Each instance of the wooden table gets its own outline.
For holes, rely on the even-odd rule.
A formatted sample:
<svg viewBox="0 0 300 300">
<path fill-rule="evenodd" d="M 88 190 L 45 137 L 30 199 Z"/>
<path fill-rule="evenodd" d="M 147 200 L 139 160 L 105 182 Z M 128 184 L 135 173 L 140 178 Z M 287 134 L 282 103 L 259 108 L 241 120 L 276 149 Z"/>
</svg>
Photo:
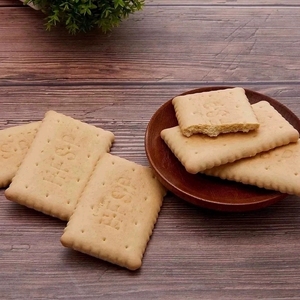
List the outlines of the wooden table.
<svg viewBox="0 0 300 300">
<path fill-rule="evenodd" d="M 62 29 L 57 28 L 50 32 L 45 31 L 42 13 L 23 6 L 16 0 L 0 0 L 0 129 L 42 119 L 45 112 L 52 109 L 86 122 L 113 131 L 116 137 L 112 153 L 144 165 L 148 165 L 144 147 L 144 134 L 150 118 L 161 105 L 179 93 L 198 87 L 221 85 L 241 86 L 269 95 L 284 104 L 300 118 L 300 2 L 295 0 L 242 0 L 238 1 L 204 0 L 148 0 L 143 10 L 134 14 L 107 36 L 98 31 L 71 37 Z M 59 240 L 66 223 L 5 200 L 3 189 L 0 195 L 0 299 L 216 299 L 300 299 L 300 198 L 292 195 L 266 209 L 244 213 L 222 213 L 195 207 L 170 194 L 166 196 L 158 221 L 144 257 L 142 268 L 136 273 L 62 247 Z"/>
</svg>

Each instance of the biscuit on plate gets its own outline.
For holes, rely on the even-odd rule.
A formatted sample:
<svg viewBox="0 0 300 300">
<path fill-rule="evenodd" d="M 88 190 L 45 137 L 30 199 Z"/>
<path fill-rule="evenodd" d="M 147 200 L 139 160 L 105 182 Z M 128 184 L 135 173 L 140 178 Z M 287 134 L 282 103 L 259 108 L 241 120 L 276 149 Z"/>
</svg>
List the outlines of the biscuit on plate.
<svg viewBox="0 0 300 300">
<path fill-rule="evenodd" d="M 237 88 L 231 88 L 205 92 L 184 95 L 175 97 L 172 101 L 175 111 L 179 126 L 183 135 L 188 137 L 194 134 L 201 133 L 213 137 L 217 136 L 222 133 L 237 132 L 239 131 L 246 132 L 257 129 L 259 126 L 259 122 L 251 106 L 243 88 L 235 87 Z"/>
<path fill-rule="evenodd" d="M 298 142 L 279 147 L 266 152 L 262 152 L 251 158 L 245 158 L 229 164 L 227 164 L 204 171 L 205 174 L 219 177 L 223 179 L 231 180 L 243 183 L 257 186 L 262 188 L 279 191 L 280 192 L 300 196 L 300 142 L 298 139 Z"/>
<path fill-rule="evenodd" d="M 185 137 L 178 126 L 162 130 L 161 136 L 170 149 L 179 160 L 185 168 L 187 172 L 194 174 L 211 168 L 217 166 L 243 158 L 253 156 L 262 151 L 267 151 L 276 147 L 298 141 L 299 135 L 298 131 L 285 119 L 266 101 L 261 101 L 252 105 L 252 107 L 259 121 L 260 126 L 257 130 L 246 133 L 239 132 L 235 133 L 230 133 L 213 138 L 203 134 L 199 134 L 189 137 Z"/>
</svg>

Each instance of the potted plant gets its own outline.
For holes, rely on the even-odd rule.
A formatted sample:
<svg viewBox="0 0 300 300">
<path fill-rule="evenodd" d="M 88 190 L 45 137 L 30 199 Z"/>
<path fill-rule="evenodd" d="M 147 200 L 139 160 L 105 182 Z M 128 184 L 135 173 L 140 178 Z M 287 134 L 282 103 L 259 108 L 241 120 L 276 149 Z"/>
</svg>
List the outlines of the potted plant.
<svg viewBox="0 0 300 300">
<path fill-rule="evenodd" d="M 141 10 L 144 4 L 144 0 L 20 0 L 25 4 L 40 10 L 46 14 L 46 29 L 49 30 L 56 25 L 61 24 L 66 27 L 69 33 L 74 34 L 81 32 L 86 32 L 98 26 L 104 33 L 119 25 L 121 21 L 136 11 Z"/>
</svg>

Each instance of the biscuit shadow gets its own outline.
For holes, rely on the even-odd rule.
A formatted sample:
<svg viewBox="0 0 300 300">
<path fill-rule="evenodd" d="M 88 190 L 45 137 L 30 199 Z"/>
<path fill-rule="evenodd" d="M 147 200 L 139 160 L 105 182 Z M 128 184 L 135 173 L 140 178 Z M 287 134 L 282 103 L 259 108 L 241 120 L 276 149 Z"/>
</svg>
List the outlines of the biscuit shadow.
<svg viewBox="0 0 300 300">
<path fill-rule="evenodd" d="M 295 224 L 299 223 L 299 217 L 300 203 L 296 196 L 288 196 L 284 199 L 270 206 L 257 210 L 245 212 L 230 212 L 216 211 L 204 208 L 198 207 L 183 200 L 177 197 L 172 194 L 168 194 L 165 199 L 157 224 L 158 230 L 169 230 L 170 226 L 176 227 L 181 232 L 185 232 L 190 233 L 191 231 L 195 234 L 217 234 L 227 232 L 227 234 L 233 237 L 242 233 L 251 231 L 253 235 L 266 235 L 275 234 L 274 229 L 279 234 L 284 234 L 295 231 Z"/>
<path fill-rule="evenodd" d="M 65 267 L 68 269 L 77 268 L 80 266 L 80 269 L 83 273 L 85 270 L 89 272 L 104 270 L 107 272 L 117 272 L 115 271 L 126 273 L 126 275 L 135 276 L 141 273 L 141 268 L 137 270 L 133 271 L 129 270 L 125 268 L 111 263 L 95 257 L 86 254 L 69 248 L 64 248 L 64 251 L 62 251 L 61 258 Z"/>
</svg>

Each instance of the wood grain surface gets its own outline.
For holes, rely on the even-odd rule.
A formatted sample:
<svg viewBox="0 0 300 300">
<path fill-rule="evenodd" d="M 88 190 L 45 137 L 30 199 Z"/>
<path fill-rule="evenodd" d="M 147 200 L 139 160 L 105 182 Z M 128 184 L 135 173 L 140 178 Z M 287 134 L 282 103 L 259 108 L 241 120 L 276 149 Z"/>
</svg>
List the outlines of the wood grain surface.
<svg viewBox="0 0 300 300">
<path fill-rule="evenodd" d="M 161 82 L 223 82 L 227 81 L 242 82 L 294 82 L 300 73 L 295 63 L 299 54 L 300 28 L 300 7 L 241 7 L 237 8 L 225 7 L 170 6 L 166 7 L 147 6 L 142 12 L 138 12 L 107 36 L 97 32 L 70 38 L 61 27 L 49 33 L 44 31 L 43 18 L 40 12 L 22 8 L 5 8 L 0 10 L 0 18 L 4 25 L 0 27 L 1 44 L 0 55 L 0 81 L 10 84 L 36 82 L 102 82 Z"/>
<path fill-rule="evenodd" d="M 205 86 L 228 85 L 249 88 L 277 99 L 300 117 L 300 1 L 246 1 L 148 0 L 143 10 L 132 15 L 117 28 L 106 36 L 98 30 L 75 36 L 68 35 L 62 27 L 49 32 L 45 31 L 43 14 L 24 6 L 17 0 L 1 0 L 0 7 L 0 129 L 42 119 L 45 112 L 52 109 L 86 122 L 113 131 L 117 137 L 111 152 L 144 165 L 148 165 L 144 147 L 145 130 L 151 117 L 161 105 L 176 95 L 188 90 Z M 59 240 L 66 223 L 8 201 L 0 190 L 0 299 L 223 299 L 300 299 L 300 198 L 292 195 L 266 209 L 245 213 L 222 213 L 195 207 L 169 193 L 166 197 L 153 234 L 146 251 L 141 270 L 133 272 L 74 251 L 63 248 Z"/>
</svg>

